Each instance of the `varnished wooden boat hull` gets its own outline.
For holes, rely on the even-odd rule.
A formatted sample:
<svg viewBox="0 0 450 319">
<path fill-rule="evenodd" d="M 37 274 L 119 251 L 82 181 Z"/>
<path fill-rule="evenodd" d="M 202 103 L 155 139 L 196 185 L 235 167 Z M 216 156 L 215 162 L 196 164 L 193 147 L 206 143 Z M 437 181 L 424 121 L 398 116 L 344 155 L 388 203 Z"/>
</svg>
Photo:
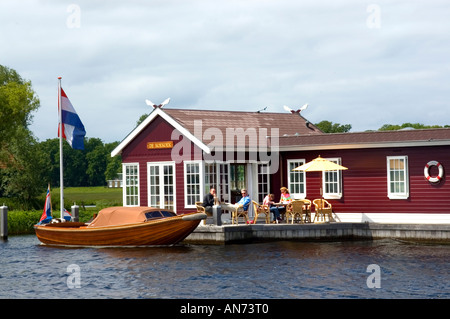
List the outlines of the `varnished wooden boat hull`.
<svg viewBox="0 0 450 319">
<path fill-rule="evenodd" d="M 178 243 L 188 236 L 198 225 L 200 221 L 207 216 L 202 213 L 193 213 L 149 221 L 141 223 L 100 227 L 90 227 L 75 225 L 71 227 L 70 223 L 62 223 L 62 224 L 35 226 L 36 235 L 41 242 L 48 245 L 69 246 L 137 246 L 160 245 L 172 245 Z"/>
</svg>

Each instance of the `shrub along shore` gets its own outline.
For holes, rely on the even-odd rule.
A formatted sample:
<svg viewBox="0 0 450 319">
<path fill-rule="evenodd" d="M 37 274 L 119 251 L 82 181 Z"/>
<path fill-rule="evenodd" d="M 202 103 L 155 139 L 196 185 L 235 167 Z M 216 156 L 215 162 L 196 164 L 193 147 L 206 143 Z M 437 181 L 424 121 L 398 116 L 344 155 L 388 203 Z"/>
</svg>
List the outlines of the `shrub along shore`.
<svg viewBox="0 0 450 319">
<path fill-rule="evenodd" d="M 43 211 L 20 211 L 15 210 L 11 211 L 8 211 L 8 235 L 15 235 L 30 234 L 34 233 L 34 225 L 38 223 L 42 215 Z M 80 209 L 79 214 L 79 220 L 82 222 L 87 222 L 92 218 L 94 214 L 98 212 L 101 208 L 99 209 L 95 207 L 95 210 L 91 209 L 85 210 L 84 211 Z M 56 211 L 53 211 L 53 218 L 60 218 L 60 210 Z"/>
</svg>

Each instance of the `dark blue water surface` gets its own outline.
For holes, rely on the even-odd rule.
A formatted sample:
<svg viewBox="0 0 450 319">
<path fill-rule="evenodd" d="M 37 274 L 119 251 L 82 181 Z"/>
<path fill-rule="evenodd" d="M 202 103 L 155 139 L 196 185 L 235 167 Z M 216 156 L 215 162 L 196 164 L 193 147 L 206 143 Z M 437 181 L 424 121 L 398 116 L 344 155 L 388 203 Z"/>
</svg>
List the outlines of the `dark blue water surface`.
<svg viewBox="0 0 450 319">
<path fill-rule="evenodd" d="M 0 298 L 206 298 L 283 298 L 450 298 L 449 245 L 428 245 L 404 243 L 391 240 L 316 243 L 294 242 L 279 242 L 216 246 L 204 245 L 183 245 L 171 247 L 122 248 L 58 248 L 42 245 L 34 235 L 10 236 L 8 241 L 0 243 Z M 367 267 L 374 264 L 379 266 L 378 278 L 376 272 L 367 271 Z M 71 265 L 79 266 L 79 271 L 71 272 Z M 378 279 L 380 288 L 372 288 Z"/>
</svg>

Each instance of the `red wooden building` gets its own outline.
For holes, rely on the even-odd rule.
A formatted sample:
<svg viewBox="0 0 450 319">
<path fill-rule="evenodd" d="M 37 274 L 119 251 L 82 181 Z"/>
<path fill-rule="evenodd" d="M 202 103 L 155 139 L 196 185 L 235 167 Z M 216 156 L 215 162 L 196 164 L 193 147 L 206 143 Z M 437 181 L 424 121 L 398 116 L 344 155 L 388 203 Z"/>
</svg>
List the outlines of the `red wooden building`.
<svg viewBox="0 0 450 319">
<path fill-rule="evenodd" d="M 234 202 L 239 199 L 241 189 L 246 187 L 252 199 L 260 202 L 267 193 L 272 192 L 278 200 L 280 186 L 286 186 L 294 198 L 320 199 L 320 188 L 341 221 L 359 221 L 405 223 L 450 223 L 450 184 L 446 183 L 445 168 L 450 168 L 450 129 L 411 130 L 333 134 L 325 134 L 298 114 L 165 109 L 157 108 L 142 123 L 127 136 L 113 152 L 112 157 L 121 153 L 123 165 L 123 195 L 124 205 L 171 207 L 178 212 L 195 210 L 194 202 L 201 200 L 211 187 L 215 187 L 221 201 Z M 292 169 L 315 158 L 319 155 L 345 166 L 348 170 L 322 173 L 292 171 Z M 434 177 L 441 175 L 439 181 L 434 183 L 426 180 L 425 172 Z M 437 161 L 440 165 L 433 165 L 424 172 L 425 167 L 430 161 Z"/>
</svg>

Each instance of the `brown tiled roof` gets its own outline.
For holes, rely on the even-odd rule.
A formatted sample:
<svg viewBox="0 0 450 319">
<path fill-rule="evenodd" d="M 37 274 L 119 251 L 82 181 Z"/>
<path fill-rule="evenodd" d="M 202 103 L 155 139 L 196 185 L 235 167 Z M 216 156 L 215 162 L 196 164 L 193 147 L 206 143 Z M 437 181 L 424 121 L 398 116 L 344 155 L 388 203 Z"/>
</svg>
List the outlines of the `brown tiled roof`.
<svg viewBox="0 0 450 319">
<path fill-rule="evenodd" d="M 439 145 L 450 145 L 450 128 L 442 128 L 440 129 L 428 129 L 385 131 L 355 132 L 356 133 L 338 133 L 317 135 L 301 136 L 283 136 L 279 138 L 279 144 L 281 149 L 312 149 L 351 148 L 353 147 L 362 148 L 396 146 Z"/>
<path fill-rule="evenodd" d="M 258 144 L 262 134 L 267 134 L 269 145 L 276 146 L 276 139 L 269 136 L 276 133 L 270 129 L 278 128 L 278 145 L 280 151 L 307 150 L 332 149 L 359 148 L 396 147 L 445 145 L 450 145 L 450 128 L 413 130 L 383 131 L 372 131 L 364 132 L 327 134 L 322 132 L 315 126 L 298 114 L 284 113 L 229 111 L 178 109 L 163 108 L 165 109 L 155 109 L 146 120 L 142 123 L 125 138 L 110 155 L 114 156 L 121 153 L 122 149 L 128 145 L 156 116 L 162 116 L 189 136 L 190 139 L 208 153 L 210 146 L 219 147 L 227 145 L 225 139 L 220 140 L 214 135 L 218 129 L 226 139 L 227 129 L 234 129 L 236 133 L 240 128 L 243 135 L 248 134 L 250 128 L 255 129 L 258 136 Z M 245 137 L 241 139 L 235 134 L 237 141 L 236 145 L 251 149 L 250 138 Z M 198 127 L 194 127 L 195 121 L 201 121 L 202 132 L 200 136 Z M 213 128 L 214 130 L 205 135 L 205 130 Z M 240 144 L 238 140 L 242 140 L 244 144 Z M 258 129 L 267 129 L 262 132 Z M 204 140 L 208 137 L 212 140 Z"/>
<path fill-rule="evenodd" d="M 271 129 L 279 128 L 279 136 L 288 135 L 324 135 L 315 125 L 311 124 L 303 117 L 296 114 L 287 113 L 255 112 L 233 111 L 200 110 L 182 109 L 170 109 L 168 108 L 163 111 L 170 116 L 182 126 L 193 134 L 195 133 L 194 125 L 194 121 L 201 120 L 203 134 L 206 129 L 211 128 L 219 129 L 222 133 L 224 137 L 227 129 L 245 129 L 252 128 L 256 129 L 259 135 L 259 129 L 267 129 L 267 135 L 271 135 Z"/>
</svg>

